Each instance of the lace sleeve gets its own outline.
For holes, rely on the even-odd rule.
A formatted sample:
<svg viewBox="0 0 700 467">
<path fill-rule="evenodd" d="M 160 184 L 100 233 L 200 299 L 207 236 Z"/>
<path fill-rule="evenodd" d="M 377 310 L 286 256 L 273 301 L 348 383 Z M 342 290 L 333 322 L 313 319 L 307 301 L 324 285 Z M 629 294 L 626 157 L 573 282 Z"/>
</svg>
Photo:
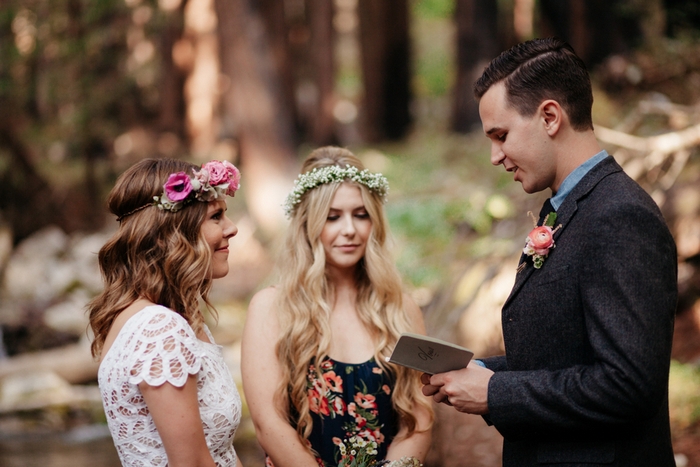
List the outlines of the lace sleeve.
<svg viewBox="0 0 700 467">
<path fill-rule="evenodd" d="M 129 381 L 132 385 L 144 382 L 151 386 L 159 386 L 167 382 L 177 387 L 183 387 L 189 374 L 195 374 L 200 370 L 202 362 L 202 350 L 192 329 L 183 317 L 167 308 L 158 306 L 142 310 L 131 339 L 128 356 Z"/>
</svg>

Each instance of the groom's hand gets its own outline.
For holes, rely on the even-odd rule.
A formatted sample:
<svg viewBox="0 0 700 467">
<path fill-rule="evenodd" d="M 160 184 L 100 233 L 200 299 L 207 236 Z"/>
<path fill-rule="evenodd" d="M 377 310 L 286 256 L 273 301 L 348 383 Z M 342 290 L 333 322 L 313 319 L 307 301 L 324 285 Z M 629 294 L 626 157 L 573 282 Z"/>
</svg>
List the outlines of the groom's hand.
<svg viewBox="0 0 700 467">
<path fill-rule="evenodd" d="M 425 396 L 431 396 L 436 403 L 443 403 L 453 406 L 460 412 L 483 415 L 488 413 L 488 384 L 494 372 L 473 362 L 470 362 L 465 369 L 433 375 L 421 374 L 421 381 L 424 385 L 422 391 Z"/>
</svg>

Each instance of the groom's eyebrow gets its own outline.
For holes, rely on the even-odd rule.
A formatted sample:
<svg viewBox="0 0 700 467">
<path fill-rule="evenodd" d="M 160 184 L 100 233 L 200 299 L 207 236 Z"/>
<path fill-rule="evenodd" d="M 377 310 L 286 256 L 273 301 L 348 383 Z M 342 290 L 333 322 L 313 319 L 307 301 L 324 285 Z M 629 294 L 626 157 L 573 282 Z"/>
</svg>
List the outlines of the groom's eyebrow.
<svg viewBox="0 0 700 467">
<path fill-rule="evenodd" d="M 485 132 L 486 135 L 489 136 L 494 133 L 502 130 L 502 128 L 498 127 L 494 127 L 486 131 Z"/>
</svg>

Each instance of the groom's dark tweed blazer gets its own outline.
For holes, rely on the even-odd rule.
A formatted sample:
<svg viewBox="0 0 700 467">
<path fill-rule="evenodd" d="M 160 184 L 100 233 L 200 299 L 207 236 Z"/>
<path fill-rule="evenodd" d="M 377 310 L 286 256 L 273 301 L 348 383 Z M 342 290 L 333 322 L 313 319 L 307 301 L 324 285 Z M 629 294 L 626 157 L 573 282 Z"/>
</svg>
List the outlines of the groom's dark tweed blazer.
<svg viewBox="0 0 700 467">
<path fill-rule="evenodd" d="M 675 243 L 657 206 L 642 188 L 625 174 L 611 156 L 595 166 L 566 197 L 558 212 L 557 224 L 563 226 L 554 234 L 556 245 L 540 270 L 534 269 L 530 258 L 523 258 L 527 265 L 517 275 L 513 289 L 502 310 L 502 321 L 506 356 L 484 359 L 486 366 L 495 371 L 488 388 L 489 420 L 504 437 L 503 466 L 522 467 L 535 465 L 661 467 L 674 466 L 668 415 L 668 378 L 677 292 L 677 261 Z"/>
</svg>

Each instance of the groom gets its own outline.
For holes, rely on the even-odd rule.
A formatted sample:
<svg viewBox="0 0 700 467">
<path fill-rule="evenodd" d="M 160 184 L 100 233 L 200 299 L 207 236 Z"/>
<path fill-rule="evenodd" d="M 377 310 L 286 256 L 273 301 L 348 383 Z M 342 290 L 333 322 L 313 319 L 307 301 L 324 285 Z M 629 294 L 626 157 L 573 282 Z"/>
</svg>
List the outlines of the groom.
<svg viewBox="0 0 700 467">
<path fill-rule="evenodd" d="M 591 119 L 592 93 L 587 69 L 568 44 L 552 38 L 527 41 L 505 52 L 492 61 L 474 87 L 484 131 L 491 142 L 491 163 L 504 166 L 529 194 L 550 189 L 553 195 L 543 206 L 538 226 L 547 218 L 552 230 L 542 229 L 531 240 L 544 242 L 524 252 L 517 270 L 514 287 L 502 310 L 502 324 L 506 355 L 473 362 L 463 370 L 422 377 L 424 394 L 466 413 L 480 414 L 504 436 L 503 465 L 520 467 L 537 465 L 659 467 L 674 466 L 668 411 L 668 380 L 677 290 L 676 246 L 656 204 L 597 143 Z M 546 242 L 553 231 L 554 246 Z"/>
</svg>

